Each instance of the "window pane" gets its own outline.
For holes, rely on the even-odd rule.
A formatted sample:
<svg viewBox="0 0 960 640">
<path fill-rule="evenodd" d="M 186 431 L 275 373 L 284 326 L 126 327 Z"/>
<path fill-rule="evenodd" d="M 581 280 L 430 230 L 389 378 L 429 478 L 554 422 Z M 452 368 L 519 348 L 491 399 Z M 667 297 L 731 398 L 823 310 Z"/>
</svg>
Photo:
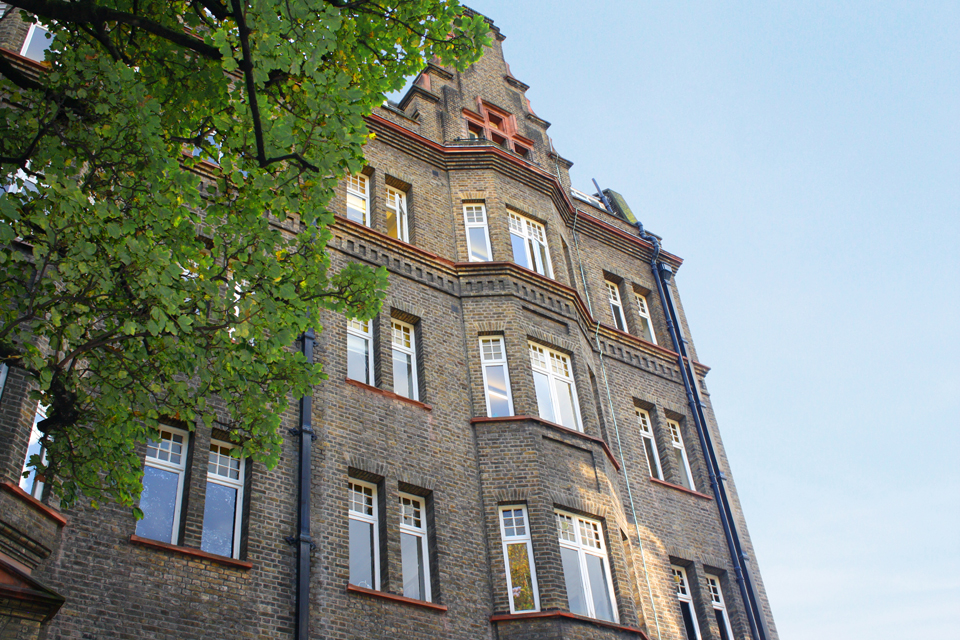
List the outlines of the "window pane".
<svg viewBox="0 0 960 640">
<path fill-rule="evenodd" d="M 642 317 L 640 319 L 641 337 L 645 340 L 649 342 L 653 342 L 651 328 L 650 330 L 649 319 Z"/>
<path fill-rule="evenodd" d="M 579 555 L 576 550 L 563 547 L 560 548 L 566 588 L 568 597 L 569 612 L 580 615 L 589 615 L 587 607 L 580 567 Z"/>
<path fill-rule="evenodd" d="M 31 436 L 22 471 L 30 474 L 26 477 L 21 477 L 19 483 L 20 488 L 32 495 L 37 487 L 36 479 L 37 479 L 36 469 L 32 467 L 28 467 L 30 460 L 33 455 L 41 455 L 42 447 L 39 441 L 42 433 L 34 426 Z"/>
<path fill-rule="evenodd" d="M 557 389 L 560 413 L 559 423 L 571 429 L 579 429 L 574 408 L 573 390 L 571 383 L 556 380 L 556 385 Z"/>
<path fill-rule="evenodd" d="M 424 568 L 421 537 L 401 532 L 401 548 L 403 583 L 403 596 L 420 600 L 425 599 Z"/>
<path fill-rule="evenodd" d="M 699 640 L 700 636 L 696 627 L 690 607 L 690 603 L 686 602 L 680 602 L 681 611 L 685 628 L 687 640 Z"/>
<path fill-rule="evenodd" d="M 486 239 L 485 228 L 468 228 L 470 249 L 470 256 L 471 260 L 480 261 L 488 261 L 491 259 L 486 244 Z"/>
<path fill-rule="evenodd" d="M 515 612 L 530 611 L 536 608 L 534 599 L 532 579 L 527 543 L 507 544 L 507 552 L 509 564 L 510 580 L 512 587 L 512 596 Z"/>
<path fill-rule="evenodd" d="M 655 453 L 652 438 L 643 438 L 645 446 L 648 463 L 651 476 L 660 479 L 662 478 Z"/>
<path fill-rule="evenodd" d="M 552 275 L 549 271 L 549 263 L 547 257 L 546 245 L 538 243 L 533 243 L 533 248 L 536 253 L 538 262 L 539 262 L 537 270 L 540 273 L 549 277 Z"/>
<path fill-rule="evenodd" d="M 533 265 L 530 264 L 527 255 L 524 237 L 523 238 L 512 233 L 510 233 L 514 262 L 524 267 L 533 269 Z"/>
<path fill-rule="evenodd" d="M 146 465 L 144 470 L 143 487 L 139 506 L 145 516 L 137 524 L 136 534 L 142 537 L 169 543 L 173 542 L 173 528 L 176 508 L 179 474 Z"/>
<path fill-rule="evenodd" d="M 557 422 L 557 418 L 555 414 L 551 395 L 550 382 L 547 375 L 537 371 L 533 372 L 537 397 L 539 417 L 552 422 Z"/>
<path fill-rule="evenodd" d="M 596 618 L 610 621 L 614 620 L 610 595 L 608 591 L 605 563 L 604 559 L 593 555 L 587 554 L 586 561 L 590 587 L 592 595 L 595 613 Z"/>
<path fill-rule="evenodd" d="M 229 557 L 233 556 L 236 510 L 238 489 L 207 481 L 201 549 L 206 552 Z"/>
<path fill-rule="evenodd" d="M 411 355 L 394 350 L 393 357 L 394 392 L 400 395 L 411 399 L 415 398 L 413 386 L 413 367 Z"/>
<path fill-rule="evenodd" d="M 391 237 L 400 239 L 399 226 L 399 220 L 396 211 L 388 207 L 386 210 L 386 218 L 387 234 Z"/>
<path fill-rule="evenodd" d="M 727 632 L 727 624 L 723 610 L 718 609 L 714 609 L 715 614 L 721 639 L 722 640 L 732 640 L 729 636 Z"/>
<path fill-rule="evenodd" d="M 347 377 L 370 385 L 368 363 L 369 365 L 369 340 L 348 334 L 347 340 L 348 354 L 348 368 Z"/>
<path fill-rule="evenodd" d="M 685 459 L 682 449 L 674 448 L 674 452 L 680 480 L 680 484 L 688 489 L 692 489 L 692 484 L 686 468 Z"/>
<path fill-rule="evenodd" d="M 366 224 L 366 200 L 352 193 L 347 193 L 347 218 L 361 224 Z"/>
<path fill-rule="evenodd" d="M 504 365 L 486 366 L 487 390 L 490 408 L 490 417 L 501 417 L 511 415 L 509 404 L 507 384 Z"/>
<path fill-rule="evenodd" d="M 46 29 L 39 26 L 35 26 L 32 32 L 30 41 L 22 54 L 23 56 L 39 62 L 43 62 L 46 50 L 52 45 L 52 39 L 49 33 Z"/>
<path fill-rule="evenodd" d="M 353 519 L 349 519 L 350 533 L 350 584 L 369 589 L 375 589 L 373 541 L 373 524 Z"/>
</svg>

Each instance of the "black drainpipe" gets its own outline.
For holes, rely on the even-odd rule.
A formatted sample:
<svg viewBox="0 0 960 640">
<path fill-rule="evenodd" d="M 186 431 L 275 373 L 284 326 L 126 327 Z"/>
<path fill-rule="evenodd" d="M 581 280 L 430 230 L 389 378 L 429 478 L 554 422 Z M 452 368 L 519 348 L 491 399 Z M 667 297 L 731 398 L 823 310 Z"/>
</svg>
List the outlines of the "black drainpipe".
<svg viewBox="0 0 960 640">
<path fill-rule="evenodd" d="M 291 435 L 299 435 L 298 531 L 298 536 L 286 538 L 288 543 L 297 545 L 296 612 L 296 640 L 308 640 L 310 636 L 309 621 L 309 598 L 311 551 L 315 546 L 310 535 L 311 497 L 311 445 L 316 436 L 312 428 L 312 391 L 300 399 L 299 427 L 290 430 Z M 302 352 L 308 363 L 312 364 L 315 336 L 313 329 L 308 329 L 301 337 Z"/>
<path fill-rule="evenodd" d="M 658 239 L 645 232 L 642 223 L 638 222 L 637 227 L 640 237 L 654 245 L 654 255 L 650 262 L 674 349 L 678 356 L 678 363 L 688 402 L 694 421 L 701 447 L 706 459 L 711 485 L 718 508 L 722 526 L 734 566 L 739 590 L 746 607 L 746 612 L 753 638 L 757 640 L 767 640 L 769 636 L 764 615 L 761 610 L 747 564 L 748 559 L 742 548 L 724 485 L 722 481 L 726 479 L 719 466 L 715 450 L 706 423 L 698 390 L 693 380 L 694 372 L 685 348 L 686 341 L 666 282 L 672 272 L 669 266 L 659 261 L 660 247 Z"/>
</svg>

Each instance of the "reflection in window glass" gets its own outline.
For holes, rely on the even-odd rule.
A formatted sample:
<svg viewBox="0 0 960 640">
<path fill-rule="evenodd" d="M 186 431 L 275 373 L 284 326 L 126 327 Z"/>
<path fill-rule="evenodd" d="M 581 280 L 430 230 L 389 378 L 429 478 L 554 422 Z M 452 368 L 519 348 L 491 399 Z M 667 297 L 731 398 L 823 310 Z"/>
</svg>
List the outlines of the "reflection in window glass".
<svg viewBox="0 0 960 640">
<path fill-rule="evenodd" d="M 488 417 L 496 417 L 513 416 L 513 411 L 510 384 L 503 339 L 499 337 L 485 337 L 480 339 L 480 347 L 487 413 Z"/>
<path fill-rule="evenodd" d="M 350 584 L 369 589 L 379 589 L 377 509 L 377 491 L 374 485 L 351 479 L 348 484 L 349 496 L 349 550 Z"/>
<path fill-rule="evenodd" d="M 159 440 L 148 439 L 143 481 L 143 489 L 139 505 L 144 517 L 137 524 L 136 534 L 142 537 L 173 544 L 178 544 L 179 525 L 186 460 L 187 433 L 164 425 L 159 431 Z"/>
<path fill-rule="evenodd" d="M 231 455 L 234 446 L 218 441 L 212 441 L 210 447 L 204 511 L 204 519 L 201 543 L 201 549 L 210 553 L 231 557 L 239 557 L 240 545 L 240 535 L 244 461 Z"/>
<path fill-rule="evenodd" d="M 537 588 L 536 573 L 533 560 L 532 540 L 526 518 L 526 508 L 522 506 L 501 507 L 501 536 L 503 543 L 507 584 L 511 613 L 535 611 L 539 610 L 539 598 Z"/>
</svg>

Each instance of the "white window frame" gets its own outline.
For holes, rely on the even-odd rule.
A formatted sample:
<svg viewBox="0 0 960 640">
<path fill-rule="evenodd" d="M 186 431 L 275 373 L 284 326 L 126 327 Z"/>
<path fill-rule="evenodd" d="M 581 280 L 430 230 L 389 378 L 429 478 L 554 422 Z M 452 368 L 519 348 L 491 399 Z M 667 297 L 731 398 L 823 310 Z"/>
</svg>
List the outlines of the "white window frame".
<svg viewBox="0 0 960 640">
<path fill-rule="evenodd" d="M 657 445 L 652 429 L 652 422 L 648 411 L 639 408 L 635 408 L 638 424 L 638 428 L 644 445 L 644 449 L 648 464 L 648 468 L 651 477 L 661 480 L 663 479 L 662 466 L 659 456 Z M 653 459 L 651 461 L 651 451 Z"/>
<path fill-rule="evenodd" d="M 605 279 L 604 281 L 613 318 L 615 327 L 622 332 L 629 333 L 624 312 L 619 290 L 619 285 L 613 281 Z"/>
<path fill-rule="evenodd" d="M 412 395 L 408 396 L 397 389 L 396 362 L 392 357 L 393 364 L 394 392 L 401 396 L 414 400 L 419 401 L 418 362 L 417 362 L 415 329 L 413 325 L 391 318 L 392 350 L 410 356 Z"/>
<path fill-rule="evenodd" d="M 46 26 L 39 22 L 33 22 L 30 25 L 27 35 L 19 52 L 20 55 L 36 62 L 44 63 L 44 59 L 38 60 L 25 56 L 34 38 L 37 37 L 43 37 L 42 33 L 38 36 L 38 32 L 42 31 L 44 33 L 50 33 L 49 29 Z M 52 43 L 52 33 L 48 46 L 44 49 L 44 53 Z"/>
<path fill-rule="evenodd" d="M 682 567 L 675 565 L 671 565 L 671 572 L 676 588 L 677 599 L 681 604 L 681 624 L 686 636 L 685 624 L 682 619 L 682 605 L 686 604 L 690 613 L 696 637 L 686 639 L 689 640 L 701 640 L 701 635 L 699 622 L 696 615 L 696 611 L 690 589 L 686 570 Z"/>
<path fill-rule="evenodd" d="M 645 296 L 635 292 L 635 297 L 637 312 L 640 317 L 641 327 L 641 338 L 646 339 L 645 333 L 649 335 L 649 341 L 656 346 L 657 342 L 653 324 L 649 311 L 649 306 Z"/>
<path fill-rule="evenodd" d="M 552 265 L 544 226 L 540 223 L 527 218 L 513 211 L 508 210 L 510 234 L 520 239 L 524 247 L 525 257 L 528 268 L 549 278 L 553 278 Z M 517 262 L 515 251 L 511 239 L 511 246 L 514 251 L 514 261 Z M 536 250 L 542 247 L 542 252 Z"/>
<path fill-rule="evenodd" d="M 488 222 L 486 209 L 484 203 L 464 203 L 463 208 L 468 258 L 469 262 L 479 262 L 492 261 L 493 258 L 489 234 Z M 484 237 L 487 260 L 474 256 L 470 233 L 470 229 L 482 228 Z M 479 219 L 475 216 L 479 212 Z"/>
<path fill-rule="evenodd" d="M 719 577 L 711 574 L 706 574 L 707 581 L 711 597 L 711 603 L 715 612 L 719 612 L 723 622 L 723 627 L 725 628 L 727 640 L 734 640 L 734 637 L 730 621 L 730 617 L 726 608 Z"/>
<path fill-rule="evenodd" d="M 169 544 L 179 545 L 180 522 L 183 500 L 186 465 L 190 443 L 188 431 L 165 425 L 160 425 L 158 429 L 160 437 L 159 441 L 149 440 L 144 465 L 177 474 L 178 481 L 171 535 Z M 165 433 L 181 436 L 180 463 L 174 463 L 168 460 L 163 460 L 158 457 L 150 455 L 152 448 L 161 451 Z"/>
<path fill-rule="evenodd" d="M 419 599 L 428 602 L 432 602 L 431 579 L 426 502 L 423 497 L 401 492 L 399 496 L 400 514 L 400 532 L 409 534 L 418 538 L 421 550 L 422 565 L 419 569 L 423 572 L 424 592 Z M 401 556 L 401 584 L 403 580 L 403 565 Z M 413 514 L 407 515 L 407 508 L 414 510 Z M 418 518 L 421 526 L 415 526 Z M 419 518 L 416 517 L 416 510 L 419 510 Z M 404 504 L 404 500 L 409 501 L 410 505 Z"/>
<path fill-rule="evenodd" d="M 365 174 L 347 175 L 347 208 L 345 212 L 345 218 L 350 219 L 350 213 L 349 200 L 351 195 L 361 200 L 364 206 L 362 222 L 356 220 L 352 220 L 369 227 L 370 225 L 370 198 L 369 179 Z"/>
<path fill-rule="evenodd" d="M 553 413 L 555 418 L 554 422 L 568 428 L 582 432 L 583 428 L 579 407 L 579 401 L 575 381 L 573 377 L 572 363 L 570 357 L 557 351 L 533 342 L 528 342 L 532 371 L 541 373 L 547 376 Z M 571 425 L 563 424 L 559 399 L 560 395 L 557 384 L 570 384 L 575 424 Z M 540 400 L 538 396 L 538 413 Z"/>
<path fill-rule="evenodd" d="M 3 394 L 5 387 L 6 380 L 8 372 L 8 366 L 4 363 L 0 363 L 0 400 L 2 400 Z"/>
<path fill-rule="evenodd" d="M 509 370 L 507 363 L 504 338 L 500 336 L 482 336 L 479 340 L 485 401 L 487 416 L 492 417 L 490 392 L 488 384 L 488 367 L 502 366 L 506 385 L 506 399 L 510 416 L 515 415 L 510 381 Z M 492 354 L 490 349 L 484 350 L 485 343 L 498 344 L 499 358 Z"/>
<path fill-rule="evenodd" d="M 498 517 L 501 537 L 509 605 L 511 614 L 536 612 L 540 610 L 537 575 L 532 546 L 532 539 L 526 507 L 522 505 L 505 505 L 498 508 Z M 519 544 L 525 544 L 531 575 L 531 585 L 533 594 L 534 608 L 518 610 L 515 604 L 515 590 L 512 579 L 508 546 Z M 511 512 L 510 518 L 516 519 L 519 512 L 524 530 L 524 534 L 517 533 L 517 526 L 510 527 L 512 532 L 508 535 L 505 519 L 505 512 Z"/>
<path fill-rule="evenodd" d="M 39 479 L 35 469 L 28 468 L 31 455 L 30 448 L 33 444 L 38 444 L 43 435 L 37 426 L 40 421 L 46 419 L 46 407 L 38 403 L 32 427 L 31 433 L 19 483 L 19 487 L 38 500 L 42 499 L 45 483 Z M 2 391 L 6 375 L 6 365 L 4 365 L 0 382 L 0 395 Z M 41 446 L 39 452 L 43 465 L 47 462 L 46 450 Z M 22 474 L 27 472 L 31 474 L 25 477 Z"/>
<path fill-rule="evenodd" d="M 602 523 L 597 520 L 590 519 L 560 510 L 554 510 L 559 546 L 577 551 L 579 561 L 582 586 L 589 617 L 597 619 L 589 573 L 586 556 L 590 555 L 601 558 L 605 562 L 606 574 L 606 586 L 611 606 L 611 610 L 615 623 L 619 624 L 619 612 L 612 580 L 612 569 L 608 553 L 606 549 Z M 564 532 L 561 527 L 564 517 L 573 521 L 572 529 L 574 540 L 570 540 L 564 537 Z M 584 530 L 596 533 L 593 542 L 599 546 L 591 545 L 583 536 Z"/>
<path fill-rule="evenodd" d="M 229 452 L 237 448 L 236 445 L 223 441 L 212 439 L 210 443 L 210 448 L 207 472 L 207 484 L 213 483 L 232 488 L 237 490 L 233 529 L 233 543 L 231 551 L 233 558 L 239 558 L 241 542 L 245 471 L 245 459 L 232 457 Z M 222 458 L 228 458 L 227 476 L 219 471 L 224 467 Z M 233 479 L 229 475 L 231 471 L 236 472 L 238 477 Z M 211 466 L 217 466 L 216 472 L 211 470 Z M 213 455 L 218 456 L 215 463 Z M 215 453 L 214 447 L 219 448 Z M 201 535 L 201 548 L 203 544 Z M 226 453 L 221 449 L 227 449 Z"/>
<path fill-rule="evenodd" d="M 378 505 L 377 485 L 350 477 L 348 481 L 348 518 L 366 523 L 371 524 L 373 533 L 372 540 L 372 562 L 374 570 L 374 585 L 372 589 L 380 591 L 380 575 Z M 370 489 L 372 493 L 372 503 L 370 507 L 371 513 L 366 513 L 354 510 L 353 505 L 354 486 Z M 349 552 L 350 544 L 348 527 L 348 570 L 349 568 Z"/>
<path fill-rule="evenodd" d="M 689 458 L 683 440 L 680 424 L 675 420 L 667 419 L 667 423 L 671 436 L 671 442 L 674 449 L 679 452 L 682 464 L 680 471 L 686 473 L 686 477 L 689 483 L 689 487 L 681 481 L 681 485 L 693 491 L 697 491 L 691 468 L 689 462 Z"/>
<path fill-rule="evenodd" d="M 407 194 L 401 190 L 390 186 L 386 186 L 386 208 L 394 211 L 397 219 L 398 240 L 409 243 L 408 212 L 406 204 Z"/>
<path fill-rule="evenodd" d="M 365 340 L 367 347 L 367 379 L 358 381 L 373 387 L 375 374 L 374 363 L 373 320 L 363 321 L 348 318 L 347 323 L 347 334 Z M 348 378 L 349 376 L 349 364 L 348 366 Z"/>
</svg>

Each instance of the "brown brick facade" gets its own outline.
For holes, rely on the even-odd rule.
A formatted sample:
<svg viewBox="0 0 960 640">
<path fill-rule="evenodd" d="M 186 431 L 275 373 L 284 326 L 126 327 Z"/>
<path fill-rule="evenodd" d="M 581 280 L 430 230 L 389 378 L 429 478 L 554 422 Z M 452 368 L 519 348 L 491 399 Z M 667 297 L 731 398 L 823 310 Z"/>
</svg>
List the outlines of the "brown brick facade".
<svg viewBox="0 0 960 640">
<path fill-rule="evenodd" d="M 386 105 L 367 121 L 377 137 L 366 148 L 371 227 L 338 217 L 329 246 L 334 268 L 352 261 L 385 266 L 391 274 L 387 300 L 373 326 L 374 374 L 369 385 L 347 380 L 346 319 L 325 311 L 313 355 L 329 376 L 313 393 L 312 534 L 310 617 L 313 638 L 512 639 L 685 638 L 670 564 L 685 566 L 702 639 L 720 640 L 706 575 L 718 575 L 736 639 L 751 637 L 732 564 L 650 266 L 653 248 L 626 221 L 570 194 L 569 163 L 554 152 L 543 120 L 529 109 L 524 84 L 511 76 L 502 56 L 500 33 L 481 61 L 462 74 L 430 65 L 399 105 Z M 23 524 L 28 515 L 3 513 L 1 539 L 14 539 L 13 528 L 40 545 L 31 575 L 66 601 L 40 628 L 40 638 L 294 638 L 296 551 L 286 540 L 297 528 L 297 438 L 289 436 L 276 469 L 247 465 L 240 560 L 198 553 L 203 532 L 208 429 L 192 431 L 178 543 L 165 546 L 136 538 L 137 524 L 123 507 L 75 508 L 62 528 L 46 520 Z M 557 509 L 600 522 L 618 623 L 571 614 L 554 513 Z M 526 507 L 539 593 L 539 612 L 511 615 L 499 512 L 506 504 Z M 545 346 L 568 359 L 579 403 L 582 432 L 540 418 L 529 344 Z M 350 588 L 350 535 L 348 482 L 353 478 L 376 487 L 379 588 Z M 403 598 L 400 492 L 421 497 L 428 530 L 430 604 Z M 15 484 L 23 461 L 33 413 L 23 375 L 11 368 L 0 404 L 0 472 Z M 554 275 L 551 279 L 514 264 L 508 209 L 543 224 Z M 488 418 L 480 338 L 502 337 L 515 416 Z M 478 112 L 481 101 L 513 117 L 516 134 L 534 143 L 528 157 L 469 136 L 465 111 Z M 415 326 L 419 402 L 393 394 L 391 317 Z M 708 367 L 694 364 L 705 410 L 772 637 L 777 637 L 704 383 Z M 493 261 L 470 263 L 463 203 L 484 204 Z M 406 185 L 410 243 L 386 236 L 387 185 Z M 664 481 L 650 479 L 635 407 L 649 411 Z M 696 491 L 683 489 L 667 421 L 679 422 Z M 615 329 L 603 280 L 617 281 L 630 334 Z M 642 340 L 633 292 L 645 294 L 658 346 Z M 9 637 L 37 637 L 35 623 L 23 618 L 23 630 Z M 297 404 L 292 401 L 282 430 L 298 425 Z M 346 184 L 331 205 L 339 215 L 346 211 Z M 664 252 L 660 257 L 676 271 L 681 259 Z M 11 561 L 11 552 L 0 548 L 0 561 Z M 675 278 L 668 283 L 679 305 Z"/>
</svg>

